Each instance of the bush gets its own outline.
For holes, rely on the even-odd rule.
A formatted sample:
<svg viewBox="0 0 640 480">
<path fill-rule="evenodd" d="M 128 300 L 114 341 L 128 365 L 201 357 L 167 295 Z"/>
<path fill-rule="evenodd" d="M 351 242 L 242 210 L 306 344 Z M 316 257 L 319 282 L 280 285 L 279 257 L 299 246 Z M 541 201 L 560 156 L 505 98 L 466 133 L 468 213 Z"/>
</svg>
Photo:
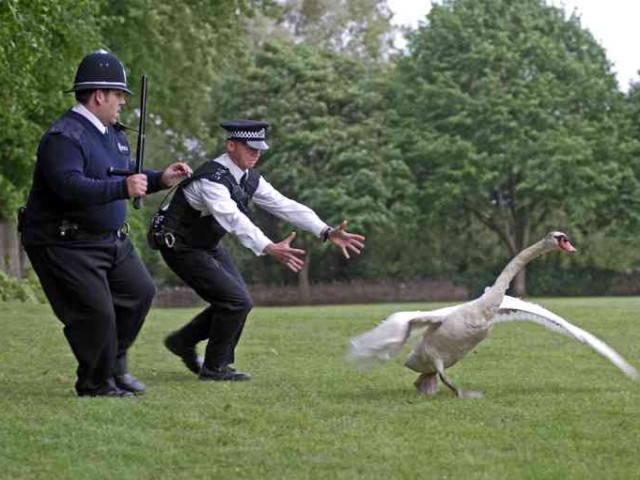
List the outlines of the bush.
<svg viewBox="0 0 640 480">
<path fill-rule="evenodd" d="M 38 280 L 34 273 L 30 270 L 26 276 L 22 279 L 18 279 L 10 276 L 0 270 L 0 301 L 18 300 L 23 302 L 36 303 L 45 303 L 46 298 Z"/>
</svg>

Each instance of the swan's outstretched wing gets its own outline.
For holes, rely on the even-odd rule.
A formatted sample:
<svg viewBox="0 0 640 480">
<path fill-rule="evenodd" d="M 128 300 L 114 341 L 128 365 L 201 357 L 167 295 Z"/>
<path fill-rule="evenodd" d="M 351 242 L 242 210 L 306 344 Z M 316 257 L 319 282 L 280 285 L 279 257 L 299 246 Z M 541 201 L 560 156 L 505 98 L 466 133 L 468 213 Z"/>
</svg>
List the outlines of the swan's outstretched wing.
<svg viewBox="0 0 640 480">
<path fill-rule="evenodd" d="M 376 327 L 350 340 L 350 349 L 346 359 L 364 365 L 374 360 L 387 360 L 392 358 L 400 352 L 412 334 L 418 333 L 430 326 L 439 325 L 450 312 L 460 307 L 456 305 L 431 311 L 411 311 L 397 312 L 389 316 Z"/>
<path fill-rule="evenodd" d="M 633 366 L 626 362 L 622 356 L 604 342 L 592 334 L 574 325 L 548 310 L 536 304 L 528 302 L 509 296 L 505 296 L 496 315 L 491 320 L 493 324 L 509 321 L 516 321 L 521 320 L 532 321 L 552 330 L 574 338 L 582 343 L 586 344 L 594 350 L 608 359 L 629 377 L 635 380 L 640 380 L 640 375 Z"/>
</svg>

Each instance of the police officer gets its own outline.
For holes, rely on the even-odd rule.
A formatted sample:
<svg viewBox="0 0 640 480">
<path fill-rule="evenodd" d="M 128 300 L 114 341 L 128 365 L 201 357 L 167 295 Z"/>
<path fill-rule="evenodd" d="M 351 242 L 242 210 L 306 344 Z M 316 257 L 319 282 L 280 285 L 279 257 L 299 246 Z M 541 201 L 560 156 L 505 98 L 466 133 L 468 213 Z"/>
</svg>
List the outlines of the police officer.
<svg viewBox="0 0 640 480">
<path fill-rule="evenodd" d="M 31 189 L 21 224 L 23 245 L 55 314 L 64 325 L 64 334 L 78 362 L 76 391 L 79 396 L 123 397 L 143 393 L 146 387 L 127 370 L 127 352 L 140 330 L 155 293 L 153 281 L 128 238 L 126 229 L 127 199 L 145 195 L 168 187 L 192 172 L 186 164 L 176 162 L 162 171 L 146 171 L 123 178 L 108 175 L 109 167 L 131 171 L 131 152 L 126 138 L 116 126 L 121 108 L 126 102 L 125 94 L 130 94 L 124 68 L 118 58 L 103 49 L 84 57 L 77 70 L 73 89 L 77 103 L 52 124 L 40 141 Z"/>
<path fill-rule="evenodd" d="M 295 232 L 275 244 L 250 219 L 248 208 L 250 200 L 264 210 L 340 247 L 347 259 L 350 251 L 360 254 L 365 237 L 345 231 L 346 221 L 336 228 L 332 228 L 320 219 L 312 209 L 282 195 L 254 169 L 263 151 L 269 149 L 265 139 L 268 123 L 248 120 L 235 120 L 220 125 L 227 131 L 226 153 L 204 164 L 195 171 L 193 176 L 180 185 L 165 212 L 164 236 L 168 241 L 160 247 L 161 254 L 169 267 L 210 305 L 189 323 L 166 338 L 165 345 L 171 352 L 179 356 L 188 368 L 199 376 L 199 380 L 230 381 L 249 380 L 251 375 L 233 369 L 235 348 L 240 338 L 245 321 L 252 307 L 252 302 L 244 281 L 220 241 L 227 232 L 235 235 L 243 245 L 258 255 L 270 255 L 295 273 L 304 265 L 304 250 L 291 247 Z M 208 339 L 204 361 L 196 355 L 196 343 Z"/>
</svg>

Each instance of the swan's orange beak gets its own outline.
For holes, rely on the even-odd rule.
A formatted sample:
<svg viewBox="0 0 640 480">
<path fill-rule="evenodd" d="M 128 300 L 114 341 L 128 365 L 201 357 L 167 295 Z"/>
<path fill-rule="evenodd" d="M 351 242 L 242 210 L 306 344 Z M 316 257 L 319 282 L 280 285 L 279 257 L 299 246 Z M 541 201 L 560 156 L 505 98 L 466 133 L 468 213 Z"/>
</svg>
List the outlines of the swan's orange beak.
<svg viewBox="0 0 640 480">
<path fill-rule="evenodd" d="M 564 238 L 560 239 L 559 244 L 560 249 L 568 253 L 573 253 L 577 251 L 575 247 L 571 244 L 567 238 Z"/>
</svg>

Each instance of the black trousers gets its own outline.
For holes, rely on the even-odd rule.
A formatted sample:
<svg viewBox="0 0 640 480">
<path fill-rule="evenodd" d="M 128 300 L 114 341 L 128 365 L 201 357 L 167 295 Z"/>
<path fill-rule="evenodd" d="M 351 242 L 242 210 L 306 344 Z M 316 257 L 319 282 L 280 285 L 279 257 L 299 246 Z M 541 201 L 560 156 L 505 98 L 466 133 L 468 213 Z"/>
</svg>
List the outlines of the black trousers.
<svg viewBox="0 0 640 480">
<path fill-rule="evenodd" d="M 77 245 L 37 246 L 26 246 L 25 249 L 55 314 L 64 325 L 64 333 L 78 362 L 76 389 L 78 393 L 90 393 L 111 382 L 114 374 L 126 372 L 126 353 L 138 334 L 151 305 L 156 290 L 152 278 L 140 260 L 131 242 L 126 238 L 113 243 Z"/>
<path fill-rule="evenodd" d="M 161 253 L 168 266 L 203 299 L 211 305 L 201 312 L 175 334 L 183 345 L 191 346 L 208 339 L 204 362 L 205 367 L 210 368 L 235 363 L 235 349 L 240 337 L 247 317 L 253 305 L 245 283 L 228 253 L 222 246 L 218 245 L 215 249 L 208 250 L 183 247 L 172 249 L 161 248 Z"/>
</svg>

